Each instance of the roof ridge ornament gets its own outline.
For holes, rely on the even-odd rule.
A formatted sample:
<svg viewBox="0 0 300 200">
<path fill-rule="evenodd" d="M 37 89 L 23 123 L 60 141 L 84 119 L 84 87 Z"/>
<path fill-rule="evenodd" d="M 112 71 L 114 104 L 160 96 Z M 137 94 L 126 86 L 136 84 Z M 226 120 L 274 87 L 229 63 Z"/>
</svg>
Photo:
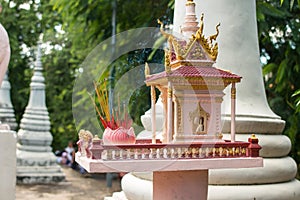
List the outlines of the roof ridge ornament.
<svg viewBox="0 0 300 200">
<path fill-rule="evenodd" d="M 145 77 L 146 78 L 150 76 L 150 68 L 147 62 L 145 62 L 145 67 L 144 71 Z"/>
<path fill-rule="evenodd" d="M 202 46 L 213 60 L 215 61 L 217 57 L 218 53 L 218 44 L 217 42 L 213 43 L 215 42 L 219 34 L 220 21 L 216 26 L 216 33 L 206 38 L 205 39 L 205 35 L 203 33 L 203 18 L 204 14 L 202 12 L 201 20 L 202 24 L 196 33 L 192 35 L 192 39 L 195 40 L 197 40 Z M 186 53 L 188 53 L 187 51 Z"/>
<path fill-rule="evenodd" d="M 186 12 L 185 21 L 181 29 L 183 35 L 187 36 L 190 38 L 188 42 L 182 39 L 178 38 L 172 34 L 168 33 L 164 30 L 164 24 L 158 19 L 157 21 L 160 26 L 160 31 L 164 37 L 166 37 L 168 42 L 169 50 L 164 52 L 170 53 L 169 58 L 173 58 L 172 53 L 176 53 L 176 60 L 187 60 L 188 56 L 191 52 L 195 50 L 194 43 L 199 43 L 202 48 L 203 53 L 207 55 L 205 58 L 214 62 L 217 58 L 218 52 L 218 44 L 216 40 L 219 34 L 220 22 L 216 26 L 216 33 L 205 38 L 204 31 L 204 13 L 202 13 L 200 19 L 199 26 L 198 28 L 198 24 L 195 12 L 195 4 L 193 0 L 187 0 L 186 7 Z M 203 60 L 202 56 L 197 59 L 195 60 Z M 203 55 L 201 52 L 199 55 Z M 172 59 L 169 61 L 172 62 Z M 199 51 L 199 46 L 198 49 Z"/>
</svg>

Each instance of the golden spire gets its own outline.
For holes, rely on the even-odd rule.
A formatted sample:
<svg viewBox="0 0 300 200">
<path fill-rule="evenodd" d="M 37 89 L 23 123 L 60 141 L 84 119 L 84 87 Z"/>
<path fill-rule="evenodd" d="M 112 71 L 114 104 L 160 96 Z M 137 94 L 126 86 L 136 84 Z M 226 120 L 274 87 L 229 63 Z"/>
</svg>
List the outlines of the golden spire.
<svg viewBox="0 0 300 200">
<path fill-rule="evenodd" d="M 145 77 L 146 78 L 150 76 L 150 69 L 148 64 L 146 61 L 145 66 L 145 71 L 144 69 Z"/>
<path fill-rule="evenodd" d="M 199 28 L 197 32 L 199 32 L 200 36 L 201 35 L 203 34 L 204 22 L 204 13 L 202 13 L 200 19 L 200 23 Z"/>
<path fill-rule="evenodd" d="M 193 44 L 194 41 L 198 41 L 213 60 L 215 61 L 217 57 L 218 53 L 218 43 L 215 42 L 219 34 L 219 30 L 220 24 L 219 22 L 216 26 L 216 33 L 206 38 L 205 37 L 203 33 L 204 23 L 204 19 L 203 21 L 204 16 L 203 12 L 200 19 L 200 24 L 199 28 L 194 35 L 193 33 L 192 36 L 192 42 L 191 42 L 189 47 L 185 48 L 188 50 L 185 53 L 186 56 L 192 48 L 191 48 Z"/>
<path fill-rule="evenodd" d="M 187 0 L 186 5 L 192 4 L 196 4 L 192 1 L 194 0 Z"/>
<path fill-rule="evenodd" d="M 181 40 L 173 35 L 168 33 L 164 31 L 164 25 L 158 18 L 157 22 L 160 24 L 160 31 L 167 39 L 169 47 L 169 51 L 165 51 L 165 62 L 171 62 L 170 55 L 171 57 L 170 51 L 175 53 L 176 57 L 176 60 L 185 60 L 190 53 L 194 51 L 194 47 L 195 43 L 199 43 L 202 47 L 202 48 L 206 53 L 211 60 L 216 61 L 218 54 L 218 44 L 216 40 L 219 34 L 220 22 L 216 27 L 216 33 L 208 37 L 204 36 L 204 14 L 202 13 L 200 17 L 199 24 L 198 24 L 195 12 L 195 4 L 193 0 L 186 0 L 186 14 L 185 21 L 181 28 L 181 31 L 184 36 L 190 38 L 189 42 L 185 44 L 181 42 Z M 171 71 L 169 69 L 169 64 L 165 63 L 165 69 L 167 73 Z M 203 55 L 201 59 L 205 57 L 203 57 Z M 201 55 L 199 58 L 200 59 Z"/>
</svg>

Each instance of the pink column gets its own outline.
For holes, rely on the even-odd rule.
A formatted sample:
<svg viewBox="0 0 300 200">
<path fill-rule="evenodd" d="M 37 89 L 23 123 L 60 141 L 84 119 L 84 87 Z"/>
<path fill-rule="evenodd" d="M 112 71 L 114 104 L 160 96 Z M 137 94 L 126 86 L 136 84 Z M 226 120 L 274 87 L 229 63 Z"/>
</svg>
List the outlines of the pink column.
<svg viewBox="0 0 300 200">
<path fill-rule="evenodd" d="M 156 114 L 156 110 L 155 108 L 156 98 L 155 87 L 153 86 L 151 86 L 151 112 L 152 116 L 151 114 L 152 130 L 152 143 L 155 144 L 156 142 L 156 116 L 155 118 Z"/>
<path fill-rule="evenodd" d="M 153 172 L 153 200 L 171 200 L 178 199 L 199 200 L 207 200 L 208 184 L 208 170 L 194 170 L 192 171 L 167 171 Z"/>
<path fill-rule="evenodd" d="M 235 142 L 235 122 L 236 106 L 236 102 L 235 104 L 236 96 L 236 89 L 234 81 L 232 84 L 231 93 L 231 142 Z"/>
<path fill-rule="evenodd" d="M 167 129 L 167 143 L 171 142 L 172 138 L 173 128 L 173 111 L 172 98 L 173 94 L 172 87 L 172 83 L 170 82 L 168 82 L 168 97 L 167 101 L 168 107 L 168 117 L 167 115 L 168 121 L 167 119 L 168 124 Z"/>
</svg>

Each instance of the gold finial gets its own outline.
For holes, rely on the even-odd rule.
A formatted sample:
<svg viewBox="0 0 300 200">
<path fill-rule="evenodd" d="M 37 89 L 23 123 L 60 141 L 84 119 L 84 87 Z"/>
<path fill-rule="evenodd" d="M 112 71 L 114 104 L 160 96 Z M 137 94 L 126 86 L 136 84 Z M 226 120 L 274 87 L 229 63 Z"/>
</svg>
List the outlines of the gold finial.
<svg viewBox="0 0 300 200">
<path fill-rule="evenodd" d="M 187 0 L 186 5 L 195 4 L 193 1 L 194 0 Z"/>
<path fill-rule="evenodd" d="M 161 19 L 157 19 L 157 23 L 160 24 L 160 31 L 165 37 L 166 35 L 164 34 L 166 34 L 164 30 L 164 25 L 162 21 L 159 20 Z"/>
<path fill-rule="evenodd" d="M 217 135 L 216 135 L 218 139 L 222 139 L 223 138 L 223 134 L 220 132 L 221 133 L 217 133 Z"/>
<path fill-rule="evenodd" d="M 164 50 L 165 54 L 165 69 L 166 73 L 170 73 L 171 72 L 170 61 L 170 54 L 168 50 L 168 49 L 165 48 Z"/>
<path fill-rule="evenodd" d="M 213 40 L 216 40 L 217 36 L 218 38 L 219 32 L 220 23 L 218 23 L 216 27 L 216 34 L 210 36 L 209 39 L 212 44 Z"/>
<path fill-rule="evenodd" d="M 150 76 L 150 69 L 148 64 L 146 61 L 145 66 L 145 71 L 144 69 L 145 77 L 146 78 Z"/>
<path fill-rule="evenodd" d="M 216 42 L 214 42 L 217 38 L 219 34 L 219 31 L 220 23 L 217 24 L 216 29 L 216 34 L 210 36 L 206 38 L 205 37 L 203 33 L 203 29 L 204 25 L 203 21 L 204 15 L 203 12 L 200 19 L 200 23 L 199 28 L 196 33 L 192 35 L 190 46 L 189 46 L 185 49 L 188 50 L 184 53 L 187 55 L 187 53 L 193 48 L 191 48 L 194 42 L 194 41 L 198 41 L 209 55 L 211 59 L 215 61 L 217 57 L 218 53 L 218 43 Z"/>
<path fill-rule="evenodd" d="M 95 141 L 98 140 L 96 141 L 100 140 L 99 136 L 97 135 L 95 135 L 93 139 L 93 141 Z"/>
<path fill-rule="evenodd" d="M 192 38 L 195 39 L 200 40 L 203 36 L 204 21 L 204 13 L 202 13 L 200 19 L 200 23 L 199 28 L 196 32 L 194 36 L 194 34 L 192 34 Z"/>
<path fill-rule="evenodd" d="M 201 35 L 203 34 L 204 22 L 204 13 L 202 13 L 200 19 L 199 31 Z"/>
<path fill-rule="evenodd" d="M 163 29 L 164 24 L 162 24 L 164 23 L 159 20 L 161 19 L 157 19 L 157 23 L 161 25 L 160 28 L 161 29 Z"/>
<path fill-rule="evenodd" d="M 257 139 L 256 135 L 254 134 L 252 134 L 251 137 L 251 139 Z"/>
<path fill-rule="evenodd" d="M 165 33 L 163 26 L 164 28 L 164 25 L 162 21 L 159 20 L 161 19 L 157 19 L 157 23 L 160 24 L 160 31 L 162 34 L 164 36 L 169 39 L 170 37 L 172 38 L 174 37 L 170 34 L 166 32 Z"/>
<path fill-rule="evenodd" d="M 160 24 L 160 31 L 164 36 L 168 38 L 169 36 L 170 35 L 166 33 L 163 28 L 164 26 L 163 22 L 161 21 L 159 20 L 161 19 L 157 19 L 157 23 Z"/>
</svg>

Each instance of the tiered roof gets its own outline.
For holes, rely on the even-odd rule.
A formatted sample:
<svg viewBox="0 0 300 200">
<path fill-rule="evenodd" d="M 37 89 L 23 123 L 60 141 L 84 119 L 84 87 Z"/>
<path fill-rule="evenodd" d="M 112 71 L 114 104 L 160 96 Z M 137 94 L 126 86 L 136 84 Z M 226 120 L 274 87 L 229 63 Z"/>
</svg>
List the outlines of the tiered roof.
<svg viewBox="0 0 300 200">
<path fill-rule="evenodd" d="M 216 40 L 219 34 L 220 22 L 216 27 L 216 33 L 206 38 L 203 32 L 204 24 L 204 16 L 202 13 L 200 20 L 200 24 L 196 21 L 195 4 L 192 0 L 188 0 L 186 4 L 186 14 L 185 21 L 181 29 L 182 36 L 189 37 L 189 39 L 175 37 L 174 35 L 167 33 L 163 30 L 163 23 L 158 20 L 161 25 L 161 33 L 168 39 L 168 49 L 165 50 L 165 71 L 160 73 L 149 75 L 151 74 L 146 74 L 146 80 L 147 86 L 157 82 L 158 79 L 173 78 L 220 78 L 227 82 L 240 82 L 241 77 L 230 72 L 213 67 L 218 55 L 218 44 Z"/>
<path fill-rule="evenodd" d="M 187 66 L 182 66 L 173 70 L 169 73 L 165 71 L 164 71 L 160 73 L 154 74 L 147 77 L 147 82 L 152 82 L 150 81 L 154 80 L 167 77 L 181 77 L 200 78 L 214 78 L 231 79 L 235 82 L 236 82 L 240 81 L 241 77 L 230 72 L 213 67 L 207 67 Z"/>
</svg>

